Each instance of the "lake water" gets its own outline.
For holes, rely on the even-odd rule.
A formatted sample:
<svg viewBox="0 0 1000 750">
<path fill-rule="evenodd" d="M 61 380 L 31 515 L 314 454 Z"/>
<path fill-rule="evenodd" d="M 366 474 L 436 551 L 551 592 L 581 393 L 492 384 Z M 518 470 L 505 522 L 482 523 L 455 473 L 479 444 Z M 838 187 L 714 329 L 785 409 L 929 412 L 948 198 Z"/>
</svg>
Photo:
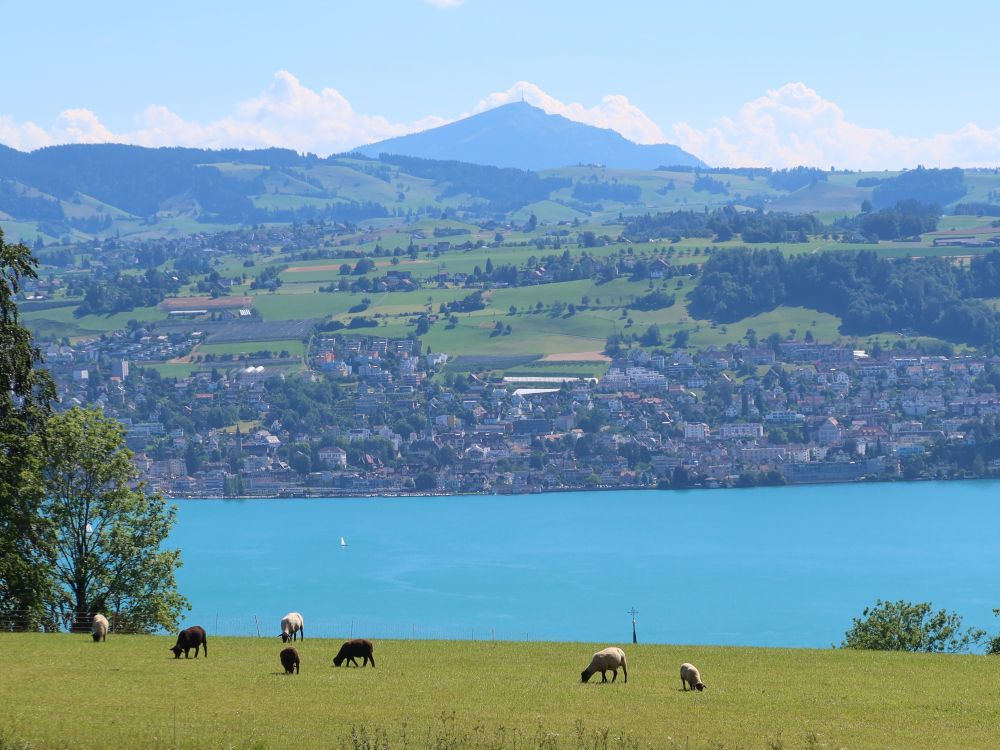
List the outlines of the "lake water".
<svg viewBox="0 0 1000 750">
<path fill-rule="evenodd" d="M 303 612 L 307 633 L 316 636 L 427 637 L 626 642 L 631 638 L 630 607 L 638 609 L 638 638 L 644 642 L 824 647 L 839 643 L 852 618 L 878 598 L 928 601 L 964 615 L 966 624 L 999 630 L 991 608 L 1000 606 L 1000 555 L 997 551 L 1000 481 L 804 486 L 745 490 L 580 492 L 535 495 L 301 500 L 178 500 L 179 519 L 170 541 L 184 551 L 179 586 L 194 608 L 184 621 L 201 623 L 212 633 L 277 635 L 279 618 L 290 609 Z"/>
</svg>

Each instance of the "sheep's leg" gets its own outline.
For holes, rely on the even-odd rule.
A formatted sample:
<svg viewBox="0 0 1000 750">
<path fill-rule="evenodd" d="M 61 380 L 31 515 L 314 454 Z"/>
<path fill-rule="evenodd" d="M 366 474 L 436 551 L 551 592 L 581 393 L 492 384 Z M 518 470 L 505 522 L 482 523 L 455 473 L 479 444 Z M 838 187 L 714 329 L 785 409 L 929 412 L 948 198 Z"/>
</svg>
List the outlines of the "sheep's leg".
<svg viewBox="0 0 1000 750">
<path fill-rule="evenodd" d="M 606 671 L 602 670 L 602 683 L 606 683 L 608 681 L 606 677 Z"/>
<path fill-rule="evenodd" d="M 612 682 L 615 682 L 617 678 L 617 675 L 618 671 L 616 667 L 613 671 L 613 675 Z"/>
<path fill-rule="evenodd" d="M 622 669 L 624 677 L 624 682 L 627 683 L 627 668 L 625 664 L 622 664 Z"/>
<path fill-rule="evenodd" d="M 687 685 L 687 683 L 683 677 L 681 678 L 682 682 L 682 687 L 685 692 L 688 690 Z"/>
</svg>

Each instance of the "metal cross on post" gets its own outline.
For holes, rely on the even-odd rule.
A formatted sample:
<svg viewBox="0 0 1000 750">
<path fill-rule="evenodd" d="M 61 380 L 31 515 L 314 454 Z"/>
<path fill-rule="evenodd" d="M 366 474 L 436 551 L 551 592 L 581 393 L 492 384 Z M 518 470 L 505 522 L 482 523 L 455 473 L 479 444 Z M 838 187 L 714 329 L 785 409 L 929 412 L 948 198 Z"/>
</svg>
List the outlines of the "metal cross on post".
<svg viewBox="0 0 1000 750">
<path fill-rule="evenodd" d="M 637 645 L 636 622 L 636 617 L 639 613 L 634 606 L 627 613 L 631 615 L 632 621 L 632 643 Z"/>
</svg>

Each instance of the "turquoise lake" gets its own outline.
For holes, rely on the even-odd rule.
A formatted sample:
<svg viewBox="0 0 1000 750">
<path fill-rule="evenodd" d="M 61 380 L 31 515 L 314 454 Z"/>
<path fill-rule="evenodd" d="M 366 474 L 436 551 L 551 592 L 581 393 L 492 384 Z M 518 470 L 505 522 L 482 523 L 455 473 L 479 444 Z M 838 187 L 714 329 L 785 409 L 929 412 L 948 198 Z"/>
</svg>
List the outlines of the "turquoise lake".
<svg viewBox="0 0 1000 750">
<path fill-rule="evenodd" d="M 631 639 L 630 607 L 637 608 L 640 642 L 821 647 L 839 643 L 854 617 L 878 598 L 926 601 L 963 614 L 966 624 L 1000 631 L 991 609 L 1000 606 L 1000 556 L 997 551 L 1000 481 L 803 486 L 743 490 L 574 492 L 537 495 L 285 500 L 178 500 L 178 522 L 169 542 L 184 552 L 178 585 L 193 607 L 183 621 L 203 624 L 210 634 L 277 635 L 280 616 L 294 609 L 304 614 L 306 636 L 345 636 L 554 640 L 623 643 Z"/>
</svg>

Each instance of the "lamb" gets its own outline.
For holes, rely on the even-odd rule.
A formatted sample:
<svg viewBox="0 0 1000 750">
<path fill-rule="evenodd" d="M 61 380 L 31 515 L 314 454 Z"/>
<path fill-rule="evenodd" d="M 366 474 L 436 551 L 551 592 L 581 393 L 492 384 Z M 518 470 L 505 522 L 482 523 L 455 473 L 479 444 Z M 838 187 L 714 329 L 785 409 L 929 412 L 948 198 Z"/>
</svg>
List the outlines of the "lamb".
<svg viewBox="0 0 1000 750">
<path fill-rule="evenodd" d="M 175 646 L 169 649 L 174 653 L 175 658 L 179 658 L 182 651 L 184 652 L 185 658 L 189 658 L 189 651 L 192 647 L 195 651 L 195 658 L 198 658 L 199 648 L 203 646 L 206 659 L 207 659 L 207 638 L 205 630 L 200 626 L 193 626 L 179 632 Z"/>
<path fill-rule="evenodd" d="M 109 620 L 103 615 L 98 613 L 93 616 L 91 628 L 92 637 L 94 642 L 106 641 L 106 636 L 109 629 Z"/>
<path fill-rule="evenodd" d="M 701 692 L 708 687 L 701 681 L 700 671 L 695 666 L 689 663 L 683 663 L 680 668 L 680 674 L 683 689 L 687 692 L 689 684 L 692 690 L 696 689 Z"/>
<path fill-rule="evenodd" d="M 355 657 L 363 657 L 363 661 L 361 667 L 366 666 L 370 660 L 372 668 L 376 667 L 373 655 L 373 645 L 369 640 L 363 639 L 354 639 L 344 643 L 333 660 L 334 666 L 339 667 L 345 660 L 355 666 L 359 666 Z"/>
<path fill-rule="evenodd" d="M 295 641 L 300 636 L 304 641 L 304 621 L 302 615 L 297 612 L 292 612 L 285 615 L 281 621 L 281 632 L 280 636 L 285 644 L 289 640 Z"/>
<path fill-rule="evenodd" d="M 602 683 L 607 682 L 606 673 L 607 669 L 613 671 L 612 683 L 617 680 L 617 668 L 621 668 L 627 684 L 627 667 L 625 653 L 620 647 L 610 647 L 594 654 L 590 664 L 581 674 L 582 682 L 587 683 L 591 676 L 599 671 L 602 675 Z"/>
<path fill-rule="evenodd" d="M 300 661 L 299 653 L 295 647 L 287 647 L 280 652 L 280 660 L 286 674 L 299 673 Z"/>
</svg>

